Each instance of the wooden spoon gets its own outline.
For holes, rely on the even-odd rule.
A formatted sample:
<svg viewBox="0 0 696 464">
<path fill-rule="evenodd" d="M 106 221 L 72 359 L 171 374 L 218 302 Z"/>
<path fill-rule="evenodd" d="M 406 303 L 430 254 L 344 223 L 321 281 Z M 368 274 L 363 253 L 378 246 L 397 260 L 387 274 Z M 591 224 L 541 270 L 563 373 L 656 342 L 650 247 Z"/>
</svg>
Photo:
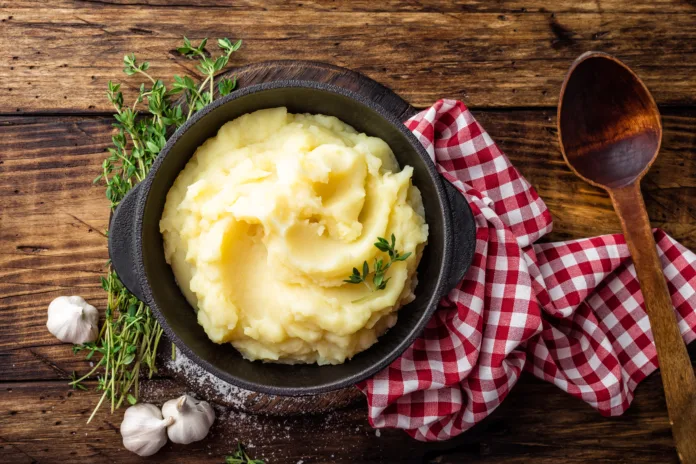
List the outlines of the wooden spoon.
<svg viewBox="0 0 696 464">
<path fill-rule="evenodd" d="M 612 56 L 597 52 L 589 52 L 580 56 L 572 65 L 563 83 L 558 110 L 558 133 L 563 156 L 573 172 L 591 184 L 605 189 L 609 194 L 620 220 L 637 273 L 657 350 L 668 410 L 678 453 L 683 463 L 696 463 L 696 379 L 689 356 L 679 330 L 640 189 L 640 181 L 656 158 L 660 147 L 662 131 L 659 111 L 649 91 L 638 77 L 624 64 Z"/>
</svg>

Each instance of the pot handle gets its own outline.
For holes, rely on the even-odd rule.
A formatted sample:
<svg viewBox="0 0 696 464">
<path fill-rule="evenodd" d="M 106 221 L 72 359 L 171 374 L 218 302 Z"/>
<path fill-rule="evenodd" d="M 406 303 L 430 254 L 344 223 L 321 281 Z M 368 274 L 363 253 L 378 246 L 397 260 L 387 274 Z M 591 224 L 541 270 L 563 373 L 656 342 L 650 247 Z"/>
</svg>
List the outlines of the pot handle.
<svg viewBox="0 0 696 464">
<path fill-rule="evenodd" d="M 453 247 L 453 254 L 447 282 L 447 290 L 448 292 L 455 287 L 464 277 L 472 262 L 475 249 L 476 239 L 476 224 L 470 207 L 467 201 L 460 191 L 455 187 L 445 178 L 441 178 L 448 198 L 450 215 L 451 219 Z"/>
<path fill-rule="evenodd" d="M 135 263 L 136 244 L 134 239 L 136 210 L 140 184 L 138 184 L 128 192 L 119 204 L 113 214 L 110 224 L 108 236 L 108 244 L 109 254 L 113 268 L 121 281 L 128 290 L 140 300 L 144 301 Z"/>
</svg>

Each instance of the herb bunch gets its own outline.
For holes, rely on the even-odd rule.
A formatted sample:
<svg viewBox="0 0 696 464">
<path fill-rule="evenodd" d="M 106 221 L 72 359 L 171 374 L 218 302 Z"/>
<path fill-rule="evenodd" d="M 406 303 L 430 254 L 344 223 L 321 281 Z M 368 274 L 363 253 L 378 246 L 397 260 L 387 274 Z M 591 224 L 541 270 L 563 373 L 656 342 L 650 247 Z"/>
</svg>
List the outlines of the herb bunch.
<svg viewBox="0 0 696 464">
<path fill-rule="evenodd" d="M 108 82 L 107 97 L 114 108 L 115 133 L 112 137 L 112 146 L 108 148 L 109 155 L 102 164 L 102 171 L 93 182 L 103 181 L 106 187 L 106 196 L 113 210 L 133 187 L 145 178 L 158 154 L 165 145 L 168 135 L 185 122 L 198 110 L 213 101 L 215 75 L 227 65 L 233 52 L 240 48 L 242 40 L 232 43 L 227 37 L 216 42 L 222 54 L 214 59 L 205 49 L 207 38 L 196 47 L 186 37 L 183 44 L 178 50 L 182 55 L 200 60 L 196 68 L 205 75 L 199 86 L 190 76 L 174 76 L 174 83 L 167 87 L 162 80 L 153 78 L 148 72 L 150 66 L 148 62 L 139 63 L 133 53 L 124 57 L 124 73 L 129 76 L 142 76 L 148 83 L 142 83 L 132 104 L 126 106 L 120 84 Z M 109 270 L 106 276 L 101 278 L 101 283 L 108 296 L 104 321 L 97 342 L 74 346 L 73 352 L 86 352 L 86 359 L 92 359 L 95 353 L 102 355 L 91 371 L 79 378 L 74 372 L 70 384 L 74 388 L 87 389 L 81 382 L 98 372 L 97 391 L 104 391 L 88 421 L 89 422 L 104 403 L 109 401 L 112 412 L 126 401 L 134 405 L 138 400 L 141 368 L 146 367 L 149 379 L 156 371 L 156 352 L 163 331 L 147 306 L 128 291 L 113 271 Z M 219 95 L 228 95 L 236 86 L 236 79 L 221 79 L 218 83 Z M 171 97 L 181 93 L 185 95 L 182 105 L 172 101 Z"/>
<path fill-rule="evenodd" d="M 375 259 L 373 271 L 370 271 L 368 262 L 364 261 L 361 273 L 357 268 L 353 268 L 353 273 L 344 282 L 352 284 L 358 284 L 362 283 L 371 291 L 381 290 L 385 289 L 390 278 L 385 279 L 386 273 L 393 263 L 399 261 L 404 261 L 413 254 L 409 252 L 402 254 L 395 248 L 396 242 L 395 234 L 391 234 L 391 243 L 386 239 L 382 237 L 378 237 L 378 241 L 373 245 L 380 250 L 388 254 L 389 261 L 385 263 L 382 258 Z M 367 283 L 368 277 L 372 274 L 372 287 Z"/>
</svg>

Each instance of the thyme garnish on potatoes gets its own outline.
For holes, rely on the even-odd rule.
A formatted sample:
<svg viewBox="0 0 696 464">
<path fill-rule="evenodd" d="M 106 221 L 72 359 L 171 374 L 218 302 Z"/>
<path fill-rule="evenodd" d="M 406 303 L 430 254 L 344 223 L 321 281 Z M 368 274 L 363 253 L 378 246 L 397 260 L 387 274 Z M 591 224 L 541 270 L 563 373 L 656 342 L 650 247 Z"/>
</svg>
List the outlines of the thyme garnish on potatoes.
<svg viewBox="0 0 696 464">
<path fill-rule="evenodd" d="M 205 77 L 199 85 L 189 76 L 174 76 L 174 83 L 168 88 L 162 80 L 153 78 L 148 72 L 149 62 L 138 63 L 134 53 L 124 56 L 124 73 L 129 76 L 143 76 L 149 83 L 142 83 L 132 105 L 125 105 L 120 86 L 109 81 L 107 95 L 116 112 L 114 116 L 116 133 L 112 138 L 113 146 L 108 148 L 109 156 L 103 161 L 101 173 L 93 182 L 103 181 L 106 186 L 106 196 L 113 210 L 133 187 L 145 178 L 170 133 L 189 119 L 194 113 L 213 101 L 215 75 L 227 65 L 231 56 L 241 45 L 241 40 L 233 43 L 227 37 L 216 42 L 222 54 L 215 58 L 206 51 L 207 38 L 196 47 L 186 37 L 183 44 L 178 50 L 182 55 L 200 60 L 197 68 Z M 112 412 L 126 401 L 134 405 L 138 400 L 141 368 L 146 367 L 149 378 L 157 371 L 155 364 L 157 349 L 162 333 L 162 329 L 147 306 L 128 291 L 112 270 L 100 281 L 108 296 L 105 318 L 97 342 L 74 346 L 73 352 L 87 352 L 86 359 L 92 359 L 95 353 L 102 355 L 92 370 L 79 378 L 74 372 L 70 384 L 74 388 L 86 389 L 82 381 L 100 371 L 96 390 L 104 391 L 88 422 L 105 402 L 110 403 Z M 236 79 L 220 79 L 217 87 L 221 96 L 229 94 L 236 86 Z M 183 92 L 185 104 L 171 103 L 171 97 Z M 139 112 L 139 105 L 147 107 Z"/>
<path fill-rule="evenodd" d="M 382 237 L 378 237 L 378 241 L 373 245 L 381 251 L 387 253 L 389 257 L 389 261 L 385 264 L 382 258 L 375 259 L 374 264 L 374 270 L 370 272 L 368 262 L 364 261 L 361 273 L 357 268 L 353 268 L 353 273 L 344 282 L 352 284 L 358 284 L 362 283 L 371 291 L 381 290 L 385 289 L 390 278 L 385 278 L 386 272 L 394 262 L 400 261 L 404 261 L 413 253 L 409 252 L 402 254 L 396 250 L 395 245 L 396 240 L 394 234 L 391 234 L 391 243 L 386 239 Z M 372 277 L 372 286 L 366 282 L 370 274 Z"/>
</svg>

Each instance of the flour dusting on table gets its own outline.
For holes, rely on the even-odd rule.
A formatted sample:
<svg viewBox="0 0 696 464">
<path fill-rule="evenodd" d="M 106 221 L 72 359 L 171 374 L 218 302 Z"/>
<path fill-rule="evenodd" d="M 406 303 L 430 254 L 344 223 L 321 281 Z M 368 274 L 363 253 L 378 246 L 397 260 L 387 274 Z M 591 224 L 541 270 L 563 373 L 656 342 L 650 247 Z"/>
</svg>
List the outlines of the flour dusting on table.
<svg viewBox="0 0 696 464">
<path fill-rule="evenodd" d="M 170 359 L 165 364 L 166 368 L 185 377 L 190 384 L 199 387 L 204 391 L 219 397 L 227 404 L 233 407 L 242 408 L 249 396 L 255 393 L 232 385 L 222 380 L 208 372 L 188 358 L 177 348 L 174 360 Z"/>
</svg>

